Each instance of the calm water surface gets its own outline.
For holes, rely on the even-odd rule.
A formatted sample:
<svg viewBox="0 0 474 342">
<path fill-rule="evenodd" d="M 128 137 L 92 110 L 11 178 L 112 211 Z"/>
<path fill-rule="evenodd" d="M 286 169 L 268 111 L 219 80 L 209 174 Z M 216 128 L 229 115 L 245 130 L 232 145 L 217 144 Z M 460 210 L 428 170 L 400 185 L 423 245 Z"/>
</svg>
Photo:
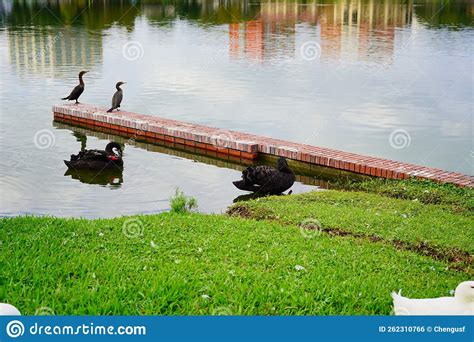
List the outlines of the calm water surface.
<svg viewBox="0 0 474 342">
<path fill-rule="evenodd" d="M 62 160 L 79 150 L 87 135 L 87 148 L 102 148 L 113 138 L 52 123 L 51 108 L 76 85 L 78 70 L 89 70 L 82 102 L 108 106 L 117 80 L 127 81 L 122 108 L 132 111 L 269 136 L 472 174 L 473 24 L 474 7 L 471 1 L 224 1 L 1 1 L 0 29 L 0 216 L 26 213 L 68 216 L 103 217 L 167 210 L 169 198 L 177 185 L 187 194 L 197 197 L 202 212 L 221 212 L 241 193 L 230 182 L 240 177 L 238 167 L 206 159 L 164 150 L 125 140 L 125 168 L 123 174 L 95 177 L 67 174 Z M 297 192 L 306 191 L 314 186 L 297 183 L 293 189 Z"/>
</svg>

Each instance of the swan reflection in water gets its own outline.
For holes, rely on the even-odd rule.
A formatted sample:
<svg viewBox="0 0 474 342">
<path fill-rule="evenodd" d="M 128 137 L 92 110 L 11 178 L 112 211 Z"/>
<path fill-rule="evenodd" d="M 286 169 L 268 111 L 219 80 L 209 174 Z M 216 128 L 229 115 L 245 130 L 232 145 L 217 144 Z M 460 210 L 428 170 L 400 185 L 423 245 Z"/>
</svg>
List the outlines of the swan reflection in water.
<svg viewBox="0 0 474 342">
<path fill-rule="evenodd" d="M 69 176 L 73 179 L 79 180 L 81 183 L 92 184 L 100 185 L 108 187 L 112 189 L 116 189 L 120 188 L 123 181 L 123 169 L 109 169 L 100 171 L 94 170 L 79 170 L 69 169 L 65 172 L 64 176 Z"/>
<path fill-rule="evenodd" d="M 269 196 L 271 196 L 267 194 L 253 193 L 249 193 L 251 194 L 247 194 L 241 195 L 237 197 L 233 200 L 233 203 L 243 202 L 251 200 Z M 287 194 L 283 193 L 276 195 L 278 196 L 282 196 L 291 195 L 293 192 L 291 189 Z"/>
</svg>

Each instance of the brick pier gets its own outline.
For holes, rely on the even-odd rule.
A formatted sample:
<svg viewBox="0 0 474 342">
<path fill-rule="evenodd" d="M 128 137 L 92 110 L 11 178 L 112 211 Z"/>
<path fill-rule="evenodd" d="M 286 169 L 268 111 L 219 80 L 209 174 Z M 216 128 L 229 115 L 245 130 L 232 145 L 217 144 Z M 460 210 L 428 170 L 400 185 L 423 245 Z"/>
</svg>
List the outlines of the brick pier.
<svg viewBox="0 0 474 342">
<path fill-rule="evenodd" d="M 61 122 L 65 122 L 100 130 L 105 129 L 139 140 L 154 142 L 165 142 L 189 146 L 238 158 L 253 160 L 257 159 L 260 154 L 275 156 L 281 156 L 301 162 L 364 175 L 397 179 L 403 179 L 412 177 L 450 183 L 460 186 L 474 187 L 474 177 L 459 173 L 372 157 L 330 149 L 233 131 L 226 130 L 151 116 L 122 111 L 107 113 L 105 108 L 82 104 L 66 104 L 53 106 L 54 120 Z"/>
</svg>

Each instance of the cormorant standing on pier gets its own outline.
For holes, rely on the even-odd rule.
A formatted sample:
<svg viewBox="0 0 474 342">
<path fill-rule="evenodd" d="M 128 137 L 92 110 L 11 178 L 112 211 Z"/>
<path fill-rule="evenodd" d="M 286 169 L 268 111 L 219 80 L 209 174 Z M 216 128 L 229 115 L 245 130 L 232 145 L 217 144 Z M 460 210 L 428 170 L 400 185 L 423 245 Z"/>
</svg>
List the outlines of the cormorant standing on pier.
<svg viewBox="0 0 474 342">
<path fill-rule="evenodd" d="M 116 87 L 117 91 L 114 94 L 112 98 L 112 107 L 106 112 L 111 112 L 115 109 L 118 109 L 119 108 L 122 101 L 123 95 L 123 91 L 120 87 L 121 85 L 127 83 L 125 82 L 121 82 L 121 81 L 116 83 Z"/>
<path fill-rule="evenodd" d="M 68 101 L 75 100 L 77 105 L 78 102 L 79 104 L 78 99 L 83 92 L 84 90 L 85 85 L 82 77 L 83 77 L 84 74 L 88 72 L 89 71 L 81 71 L 79 74 L 79 85 L 77 85 L 67 97 L 62 98 L 62 100 L 70 100 Z"/>
</svg>

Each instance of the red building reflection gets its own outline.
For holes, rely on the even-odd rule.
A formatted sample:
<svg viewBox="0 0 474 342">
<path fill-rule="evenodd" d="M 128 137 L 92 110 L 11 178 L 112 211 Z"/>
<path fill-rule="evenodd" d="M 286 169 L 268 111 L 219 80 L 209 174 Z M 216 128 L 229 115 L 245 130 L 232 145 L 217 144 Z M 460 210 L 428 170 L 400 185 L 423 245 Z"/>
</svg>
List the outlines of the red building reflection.
<svg viewBox="0 0 474 342">
<path fill-rule="evenodd" d="M 321 44 L 321 60 L 334 60 L 345 56 L 360 59 L 391 61 L 394 50 L 396 29 L 410 25 L 412 20 L 413 5 L 412 1 L 403 4 L 387 1 L 383 2 L 354 0 L 355 1 L 342 1 L 332 4 L 322 5 L 318 3 L 306 4 L 284 1 L 270 1 L 262 2 L 258 16 L 253 20 L 242 23 L 229 23 L 229 50 L 232 57 L 243 57 L 255 60 L 262 60 L 281 55 L 288 57 L 297 53 L 297 46 L 298 34 L 303 31 L 312 33 L 313 39 Z M 299 29 L 308 24 L 314 30 Z"/>
</svg>

